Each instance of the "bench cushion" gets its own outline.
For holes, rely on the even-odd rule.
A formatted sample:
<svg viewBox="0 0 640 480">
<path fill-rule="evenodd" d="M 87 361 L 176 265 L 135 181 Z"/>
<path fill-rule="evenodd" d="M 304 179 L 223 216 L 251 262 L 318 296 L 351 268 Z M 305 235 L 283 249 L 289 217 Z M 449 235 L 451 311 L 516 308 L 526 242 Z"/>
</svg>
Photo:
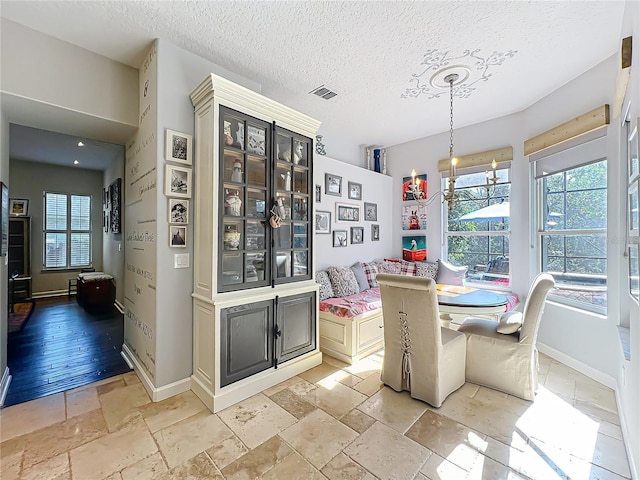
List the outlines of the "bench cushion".
<svg viewBox="0 0 640 480">
<path fill-rule="evenodd" d="M 361 314 L 381 308 L 382 304 L 379 288 L 372 288 L 359 293 L 343 297 L 330 298 L 320 302 L 320 311 L 329 313 L 335 316 L 345 318 L 351 318 Z"/>
</svg>

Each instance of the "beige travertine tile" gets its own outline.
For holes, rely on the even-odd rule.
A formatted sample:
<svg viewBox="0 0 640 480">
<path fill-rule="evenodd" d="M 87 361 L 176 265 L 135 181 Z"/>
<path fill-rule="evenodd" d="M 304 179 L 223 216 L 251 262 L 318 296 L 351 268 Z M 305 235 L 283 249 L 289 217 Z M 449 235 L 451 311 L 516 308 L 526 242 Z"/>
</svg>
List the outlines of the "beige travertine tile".
<svg viewBox="0 0 640 480">
<path fill-rule="evenodd" d="M 591 453 L 585 450 L 577 454 L 572 453 L 573 455 L 624 477 L 630 477 L 629 465 L 624 445 L 622 441 L 602 434 L 597 434 L 596 442 Z"/>
<path fill-rule="evenodd" d="M 123 428 L 113 433 L 108 434 L 70 451 L 71 470 L 74 479 L 84 479 L 103 478 L 136 463 L 158 451 L 157 447 L 144 422 L 140 421 Z"/>
<path fill-rule="evenodd" d="M 599 407 L 599 406 L 588 403 L 578 400 L 574 400 L 572 404 L 573 408 L 580 412 L 585 414 L 598 420 L 603 420 L 615 425 L 620 425 L 620 420 L 618 414 Z"/>
<path fill-rule="evenodd" d="M 80 415 L 87 412 L 98 409 L 101 407 L 96 388 L 86 388 L 70 392 L 66 392 L 65 395 L 67 414 L 67 418 L 69 418 Z"/>
<path fill-rule="evenodd" d="M 416 443 L 392 429 L 376 421 L 376 423 L 342 451 L 356 462 L 378 478 L 412 479 L 417 473 L 427 459 L 431 455 L 431 451 Z"/>
<path fill-rule="evenodd" d="M 124 388 L 127 385 L 122 377 L 118 376 L 119 377 L 113 377 L 110 379 L 105 379 L 105 381 L 99 383 L 96 387 L 97 392 L 99 396 L 103 395 L 120 388 Z"/>
<path fill-rule="evenodd" d="M 375 480 L 375 477 L 369 472 L 342 453 L 340 453 L 329 462 L 321 471 L 321 473 L 331 480 Z"/>
<path fill-rule="evenodd" d="M 427 460 L 420 471 L 424 476 L 430 480 L 464 479 L 469 475 L 467 471 L 436 454 L 434 452 Z"/>
<path fill-rule="evenodd" d="M 24 434 L 38 430 L 65 420 L 65 409 L 64 394 L 61 393 L 40 398 L 32 401 L 3 408 L 0 412 L 0 441 L 4 442 L 8 440 Z"/>
<path fill-rule="evenodd" d="M 575 400 L 585 403 L 589 403 L 603 409 L 614 413 L 617 412 L 617 406 L 614 391 L 587 378 L 588 381 L 577 381 L 576 383 Z"/>
<path fill-rule="evenodd" d="M 142 416 L 138 408 L 151 402 L 149 397 L 141 382 L 127 386 L 123 386 L 112 390 L 99 396 L 104 416 L 110 432 L 117 430 L 125 425 L 138 421 Z"/>
<path fill-rule="evenodd" d="M 385 387 L 357 408 L 377 420 L 403 434 L 427 409 L 427 404 L 418 400 L 412 399 L 408 392 L 397 392 L 388 387 Z"/>
<path fill-rule="evenodd" d="M 325 362 L 307 371 L 300 374 L 299 377 L 311 383 L 315 383 L 329 377 L 336 372 L 340 371 L 340 368 L 336 367 Z"/>
<path fill-rule="evenodd" d="M 324 480 L 325 477 L 319 472 L 302 457 L 295 452 L 288 456 L 261 477 L 264 480 L 304 479 L 305 480 Z"/>
<path fill-rule="evenodd" d="M 212 459 L 218 468 L 222 469 L 249 451 L 245 445 L 236 437 L 232 436 L 217 443 L 210 448 L 206 450 L 207 453 Z"/>
<path fill-rule="evenodd" d="M 207 455 L 203 452 L 175 467 L 170 471 L 160 475 L 155 480 L 173 480 L 177 479 L 186 480 L 224 480 L 223 476 Z"/>
<path fill-rule="evenodd" d="M 568 378 L 564 376 L 549 374 L 547 374 L 544 381 L 538 382 L 545 386 L 548 390 L 556 394 L 562 395 L 573 400 L 575 394 L 576 386 L 576 382 L 574 378 Z"/>
<path fill-rule="evenodd" d="M 357 437 L 357 433 L 328 414 L 321 410 L 315 410 L 279 434 L 281 437 L 297 451 L 303 455 L 314 467 L 320 469 Z"/>
<path fill-rule="evenodd" d="M 123 380 L 124 380 L 127 385 L 131 385 L 136 383 L 140 383 L 140 380 L 138 376 L 135 371 L 133 371 L 122 375 Z"/>
<path fill-rule="evenodd" d="M 262 393 L 267 396 L 270 397 L 276 393 L 300 383 L 306 383 L 306 381 L 296 376 L 282 382 L 278 384 L 263 391 Z"/>
<path fill-rule="evenodd" d="M 21 480 L 39 480 L 47 478 L 56 478 L 70 473 L 69 455 L 67 451 L 56 456 L 44 461 L 24 470 L 21 476 Z"/>
<path fill-rule="evenodd" d="M 230 429 L 215 415 L 207 410 L 156 432 L 153 435 L 166 461 L 169 468 L 173 468 L 216 444 L 233 435 Z"/>
<path fill-rule="evenodd" d="M 223 468 L 222 473 L 227 480 L 241 480 L 258 478 L 285 458 L 294 452 L 277 434 L 266 441 L 243 455 Z"/>
<path fill-rule="evenodd" d="M 317 406 L 336 418 L 340 418 L 367 399 L 366 396 L 338 382 L 332 382 L 327 386 L 323 386 L 319 384 L 318 388 L 307 393 L 303 398 L 307 401 Z"/>
<path fill-rule="evenodd" d="M 334 374 L 328 378 L 331 378 L 349 387 L 353 387 L 363 381 L 363 379 L 357 376 L 348 373 L 343 371 L 339 371 Z"/>
<path fill-rule="evenodd" d="M 463 468 L 472 464 L 479 455 L 478 450 L 484 448 L 486 435 L 476 432 L 457 422 L 435 412 L 428 410 L 420 417 L 406 433 L 407 437 L 411 439 L 450 461 Z"/>
<path fill-rule="evenodd" d="M 107 430 L 101 410 L 94 410 L 29 434 L 25 436 L 26 444 L 23 464 L 23 468 L 28 468 L 36 464 L 90 442 L 106 434 Z"/>
<path fill-rule="evenodd" d="M 323 362 L 336 367 L 340 369 L 344 369 L 348 367 L 350 365 L 346 363 L 327 354 L 323 353 Z"/>
<path fill-rule="evenodd" d="M 297 382 L 288 388 L 295 394 L 301 397 L 305 397 L 309 393 L 316 390 L 318 388 L 315 384 L 305 381 L 307 380 L 300 379 L 300 382 Z"/>
<path fill-rule="evenodd" d="M 266 396 L 258 394 L 218 413 L 218 417 L 239 437 L 247 447 L 254 448 L 266 440 L 277 434 L 296 422 L 296 418 L 287 412 Z"/>
<path fill-rule="evenodd" d="M 270 397 L 272 401 L 273 401 L 292 415 L 299 419 L 316 409 L 316 407 L 295 394 L 289 389 L 284 389 Z"/>
<path fill-rule="evenodd" d="M 505 466 L 489 458 L 482 455 L 479 455 L 475 462 L 469 470 L 467 478 L 475 480 L 525 480 L 522 476 Z"/>
<path fill-rule="evenodd" d="M 130 466 L 125 468 L 120 472 L 123 480 L 152 480 L 155 476 L 168 471 L 168 469 L 162 457 L 158 451 L 152 455 Z"/>
<path fill-rule="evenodd" d="M 159 402 L 147 403 L 139 408 L 144 419 L 151 432 L 154 432 L 192 416 L 206 409 L 206 407 L 192 391 L 188 391 Z"/>
<path fill-rule="evenodd" d="M 353 409 L 353 410 L 341 418 L 340 421 L 358 433 L 362 433 L 372 425 L 374 424 L 376 420 L 357 409 Z"/>
<path fill-rule="evenodd" d="M 344 371 L 357 376 L 364 379 L 368 377 L 373 374 L 377 374 L 379 376 L 382 365 L 382 363 L 373 355 L 358 361 L 351 365 L 344 368 Z"/>
<path fill-rule="evenodd" d="M 104 480 L 122 480 L 122 477 L 120 472 L 115 472 L 110 475 L 104 478 Z M 70 480 L 70 478 L 68 479 Z"/>
<path fill-rule="evenodd" d="M 384 387 L 384 384 L 382 383 L 378 374 L 374 373 L 375 374 L 370 375 L 355 385 L 354 389 L 365 395 L 369 396 L 373 395 Z"/>
<path fill-rule="evenodd" d="M 25 445 L 25 441 L 23 437 L 17 437 L 0 444 L 0 478 L 8 480 L 15 480 L 19 479 Z"/>
</svg>

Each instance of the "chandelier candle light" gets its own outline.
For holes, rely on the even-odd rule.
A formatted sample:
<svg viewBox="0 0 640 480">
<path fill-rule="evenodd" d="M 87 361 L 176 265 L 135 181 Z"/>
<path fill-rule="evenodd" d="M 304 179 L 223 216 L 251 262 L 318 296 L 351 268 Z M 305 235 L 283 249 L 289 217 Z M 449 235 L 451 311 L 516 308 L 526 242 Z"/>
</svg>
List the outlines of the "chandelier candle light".
<svg viewBox="0 0 640 480">
<path fill-rule="evenodd" d="M 491 189 L 490 181 L 491 181 L 493 185 L 494 189 L 496 185 L 498 180 L 496 173 L 497 163 L 495 159 L 493 159 L 491 164 L 492 172 L 492 177 L 490 180 L 489 172 L 485 170 L 486 181 L 486 185 L 487 195 L 489 195 L 490 187 Z"/>
</svg>

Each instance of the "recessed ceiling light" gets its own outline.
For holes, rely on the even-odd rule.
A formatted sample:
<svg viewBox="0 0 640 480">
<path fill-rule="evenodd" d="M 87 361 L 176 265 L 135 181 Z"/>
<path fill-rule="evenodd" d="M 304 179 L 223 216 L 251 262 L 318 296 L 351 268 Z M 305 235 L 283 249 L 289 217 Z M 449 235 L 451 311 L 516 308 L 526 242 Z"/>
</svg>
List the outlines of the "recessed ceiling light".
<svg viewBox="0 0 640 480">
<path fill-rule="evenodd" d="M 84 144 L 82 141 L 78 141 L 77 146 L 81 147 L 85 145 Z"/>
<path fill-rule="evenodd" d="M 79 164 L 79 161 L 78 160 L 74 160 L 73 164 L 74 162 L 74 166 L 75 165 Z"/>
</svg>

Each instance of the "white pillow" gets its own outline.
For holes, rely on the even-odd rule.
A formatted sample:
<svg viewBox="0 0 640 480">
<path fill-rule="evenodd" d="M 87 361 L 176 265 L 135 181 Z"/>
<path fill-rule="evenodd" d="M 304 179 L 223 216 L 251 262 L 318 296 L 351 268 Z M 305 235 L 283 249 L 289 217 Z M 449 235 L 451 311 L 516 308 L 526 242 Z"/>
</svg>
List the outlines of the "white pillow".
<svg viewBox="0 0 640 480">
<path fill-rule="evenodd" d="M 512 334 L 518 331 L 522 325 L 523 316 L 521 312 L 515 311 L 505 312 L 501 317 L 500 322 L 497 328 L 497 332 L 503 334 Z"/>
</svg>

